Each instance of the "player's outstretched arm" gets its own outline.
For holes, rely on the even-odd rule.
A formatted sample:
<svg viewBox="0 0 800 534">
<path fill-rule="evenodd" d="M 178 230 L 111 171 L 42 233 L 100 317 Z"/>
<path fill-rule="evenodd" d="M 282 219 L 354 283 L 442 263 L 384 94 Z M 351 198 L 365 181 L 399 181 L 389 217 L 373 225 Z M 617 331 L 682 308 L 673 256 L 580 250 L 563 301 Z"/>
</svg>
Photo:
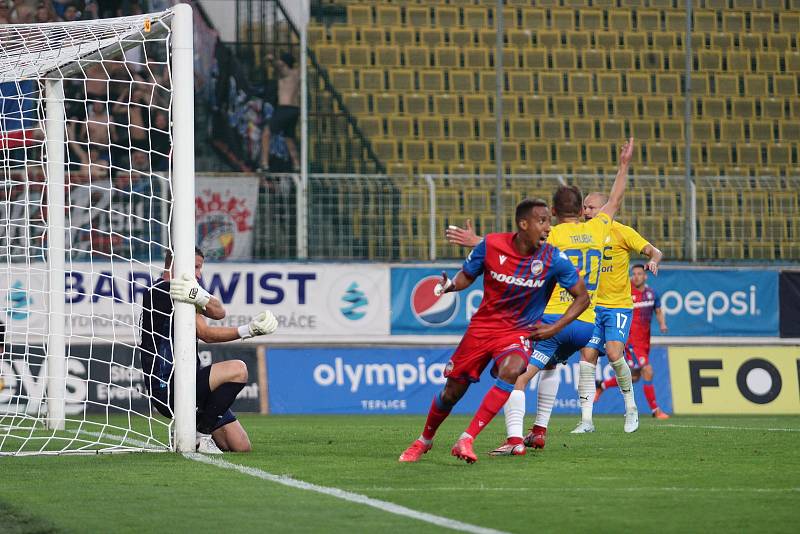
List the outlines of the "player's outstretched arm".
<svg viewBox="0 0 800 534">
<path fill-rule="evenodd" d="M 475 233 L 471 219 L 467 219 L 463 229 L 455 225 L 451 225 L 445 230 L 446 238 L 449 243 L 467 247 L 474 247 L 478 245 L 483 238 Z"/>
<path fill-rule="evenodd" d="M 656 308 L 655 313 L 657 320 L 659 324 L 659 328 L 661 333 L 668 333 L 668 328 L 665 320 L 665 316 L 661 308 Z"/>
<path fill-rule="evenodd" d="M 271 334 L 276 331 L 278 324 L 277 320 L 273 314 L 269 311 L 264 311 L 252 319 L 249 323 L 236 327 L 229 327 L 213 326 L 208 324 L 203 316 L 199 312 L 196 316 L 196 325 L 197 337 L 201 340 L 207 343 L 217 343 L 251 338 L 252 337 Z"/>
<path fill-rule="evenodd" d="M 660 263 L 663 257 L 663 253 L 657 248 L 650 244 L 649 244 L 641 250 L 641 254 L 646 255 L 649 259 L 648 263 L 645 265 L 645 269 L 648 270 L 657 276 Z"/>
<path fill-rule="evenodd" d="M 470 286 L 475 280 L 462 270 L 457 273 L 453 279 L 450 279 L 447 275 L 445 271 L 442 271 L 442 276 L 439 282 L 434 288 L 434 293 L 437 297 L 449 292 L 460 291 Z"/>
<path fill-rule="evenodd" d="M 634 138 L 631 137 L 623 146 L 620 152 L 619 161 L 619 168 L 607 202 L 599 211 L 605 213 L 612 219 L 622 206 L 622 202 L 627 183 L 628 169 L 633 154 L 634 144 Z"/>
<path fill-rule="evenodd" d="M 566 290 L 573 296 L 573 301 L 562 316 L 555 322 L 548 325 L 540 323 L 534 326 L 531 333 L 531 338 L 536 341 L 550 338 L 554 336 L 570 323 L 579 317 L 581 313 L 587 309 L 590 303 L 590 298 L 583 279 L 578 277 L 578 282 Z"/>
</svg>

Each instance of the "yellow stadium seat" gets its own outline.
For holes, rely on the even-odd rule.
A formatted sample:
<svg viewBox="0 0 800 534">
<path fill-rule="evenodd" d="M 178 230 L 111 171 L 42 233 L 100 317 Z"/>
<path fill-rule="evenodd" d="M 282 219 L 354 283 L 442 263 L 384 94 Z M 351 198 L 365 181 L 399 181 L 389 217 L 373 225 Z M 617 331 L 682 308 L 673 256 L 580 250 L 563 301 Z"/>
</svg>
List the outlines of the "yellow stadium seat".
<svg viewBox="0 0 800 534">
<path fill-rule="evenodd" d="M 485 28 L 488 24 L 488 16 L 487 9 L 483 7 L 466 7 L 463 9 L 464 21 L 464 26 L 469 28 L 480 29 Z"/>
<path fill-rule="evenodd" d="M 390 93 L 380 93 L 373 96 L 373 104 L 374 112 L 384 115 L 390 115 L 399 113 L 399 98 L 398 94 Z"/>
<path fill-rule="evenodd" d="M 412 174 L 413 170 L 412 165 L 408 163 L 394 161 L 396 162 L 387 162 L 387 174 L 398 177 L 401 176 L 408 176 Z M 413 209 L 418 210 L 423 205 L 421 202 L 417 202 L 413 200 L 406 200 L 404 203 L 404 197 L 401 190 L 400 202 L 402 210 L 404 205 L 406 209 Z"/>
<path fill-rule="evenodd" d="M 441 140 L 433 142 L 434 158 L 438 161 L 445 163 L 457 161 L 460 159 L 459 154 L 459 147 L 458 142 Z"/>
<path fill-rule="evenodd" d="M 318 45 L 324 44 L 327 40 L 327 36 L 326 31 L 324 26 L 313 23 L 309 23 L 307 31 L 307 37 L 308 43 L 310 47 L 314 48 Z"/>
<path fill-rule="evenodd" d="M 656 138 L 655 133 L 655 124 L 652 120 L 646 119 L 639 120 L 639 119 L 630 120 L 630 129 L 631 135 L 638 141 L 640 140 L 645 142 L 653 140 Z"/>
<path fill-rule="evenodd" d="M 736 74 L 731 74 L 719 73 L 714 76 L 716 89 L 715 94 L 722 96 L 734 96 L 739 95 L 739 76 Z"/>
<path fill-rule="evenodd" d="M 385 28 L 380 27 L 376 28 L 370 27 L 364 27 L 359 30 L 360 36 L 359 43 L 374 47 L 388 44 L 387 39 L 387 33 Z"/>
<path fill-rule="evenodd" d="M 785 221 L 787 214 L 795 213 L 798 208 L 797 195 L 797 191 L 775 191 L 770 193 L 770 214 L 774 216 L 783 218 Z"/>
<path fill-rule="evenodd" d="M 461 139 L 471 139 L 475 137 L 475 132 L 474 121 L 472 118 L 462 117 L 453 117 L 448 119 L 448 130 L 450 138 Z"/>
<path fill-rule="evenodd" d="M 712 120 L 700 119 L 692 120 L 692 139 L 696 141 L 706 142 L 715 140 L 714 133 L 714 123 Z"/>
<path fill-rule="evenodd" d="M 492 48 L 496 47 L 497 33 L 495 29 L 491 28 L 482 28 L 484 29 L 477 30 L 479 35 L 478 41 L 480 45 L 486 48 Z"/>
<path fill-rule="evenodd" d="M 544 118 L 539 121 L 539 137 L 549 140 L 560 140 L 565 138 L 564 123 L 562 119 L 556 118 Z"/>
<path fill-rule="evenodd" d="M 744 259 L 744 246 L 742 242 L 738 241 L 726 241 L 717 243 L 717 258 L 722 259 Z"/>
<path fill-rule="evenodd" d="M 435 13 L 437 25 L 443 28 L 452 28 L 460 25 L 459 11 L 457 7 L 443 6 L 436 6 Z"/>
<path fill-rule="evenodd" d="M 579 141 L 585 141 L 594 139 L 595 133 L 594 121 L 591 119 L 570 119 L 569 122 L 570 134 L 570 138 Z"/>
<path fill-rule="evenodd" d="M 372 147 L 375 153 L 380 160 L 385 161 L 394 160 L 398 159 L 398 153 L 399 153 L 397 140 L 391 139 L 384 139 L 379 138 L 371 140 Z"/>
<path fill-rule="evenodd" d="M 765 242 L 749 241 L 747 244 L 747 259 L 768 260 L 775 260 L 775 242 Z"/>
<path fill-rule="evenodd" d="M 669 143 L 652 142 L 645 145 L 646 155 L 645 162 L 659 166 L 672 165 L 672 148 Z"/>
<path fill-rule="evenodd" d="M 547 13 L 546 9 L 539 7 L 524 7 L 522 10 L 522 27 L 527 30 L 537 30 L 547 28 L 546 18 Z"/>
<path fill-rule="evenodd" d="M 612 163 L 611 148 L 608 143 L 588 143 L 586 146 L 586 155 L 588 163 L 604 165 Z"/>
<path fill-rule="evenodd" d="M 457 48 L 447 46 L 449 47 L 437 47 L 433 49 L 434 51 L 435 64 L 437 67 L 452 68 L 460 67 L 460 55 Z"/>
<path fill-rule="evenodd" d="M 504 47 L 503 52 L 503 65 L 505 69 L 514 69 L 519 68 L 520 64 L 519 56 L 516 50 L 512 50 Z M 495 54 L 490 55 L 494 58 L 495 65 L 498 65 L 499 63 L 496 58 Z"/>
<path fill-rule="evenodd" d="M 406 24 L 412 28 L 418 28 L 428 26 L 430 25 L 430 9 L 426 6 L 406 6 Z"/>
<path fill-rule="evenodd" d="M 320 64 L 324 66 L 333 66 L 341 64 L 341 50 L 338 45 L 319 45 L 315 47 L 314 51 Z"/>
<path fill-rule="evenodd" d="M 556 96 L 552 98 L 554 116 L 559 117 L 569 117 L 578 115 L 578 101 L 576 97 L 572 96 Z"/>
<path fill-rule="evenodd" d="M 427 70 L 422 70 L 418 72 L 420 88 L 422 91 L 439 92 L 444 90 L 444 73 L 443 69 L 429 69 Z"/>
<path fill-rule="evenodd" d="M 627 92 L 638 95 L 646 95 L 651 93 L 651 77 L 649 73 L 643 72 L 636 72 L 627 74 Z"/>
<path fill-rule="evenodd" d="M 483 69 L 489 67 L 489 54 L 487 49 L 481 48 L 464 49 L 464 68 Z"/>
<path fill-rule="evenodd" d="M 442 46 L 445 41 L 445 33 L 443 29 L 439 28 L 422 28 L 419 32 L 420 43 L 431 48 Z"/>
<path fill-rule="evenodd" d="M 745 94 L 749 96 L 768 96 L 768 80 L 766 75 L 760 74 L 747 74 L 744 76 L 745 90 Z"/>
<path fill-rule="evenodd" d="M 622 9 L 616 9 L 607 11 L 608 19 L 608 29 L 612 31 L 628 32 L 632 31 L 632 18 L 630 10 Z"/>
<path fill-rule="evenodd" d="M 771 142 L 775 139 L 774 130 L 774 123 L 770 120 L 753 120 L 749 122 L 749 140 L 752 142 Z"/>
<path fill-rule="evenodd" d="M 471 93 L 475 91 L 474 78 L 473 72 L 468 70 L 451 70 L 449 73 L 449 90 L 455 92 Z"/>
<path fill-rule="evenodd" d="M 668 109 L 667 100 L 665 97 L 655 96 L 656 97 L 645 96 L 642 100 L 644 116 L 651 118 L 657 118 L 666 117 Z"/>
<path fill-rule="evenodd" d="M 800 52 L 787 52 L 784 56 L 786 71 L 795 73 L 800 72 Z"/>
<path fill-rule="evenodd" d="M 525 143 L 526 154 L 526 158 L 529 163 L 532 164 L 540 165 L 545 163 L 551 161 L 551 152 L 550 145 L 545 142 L 537 141 L 535 142 L 529 142 Z"/>
<path fill-rule="evenodd" d="M 685 31 L 686 23 L 685 11 L 675 10 L 665 11 L 665 29 L 668 31 L 677 32 L 681 32 Z"/>
<path fill-rule="evenodd" d="M 692 144 L 690 147 L 690 155 L 692 164 L 696 166 L 699 165 L 702 160 L 701 153 L 702 155 L 701 144 Z M 680 143 L 676 145 L 676 162 L 680 165 L 685 165 L 685 150 L 686 146 L 685 143 Z"/>
<path fill-rule="evenodd" d="M 732 116 L 739 118 L 750 118 L 755 116 L 755 99 L 747 97 L 742 98 L 735 98 L 731 99 Z"/>
<path fill-rule="evenodd" d="M 561 32 L 553 30 L 540 30 L 534 34 L 536 46 L 544 47 L 548 49 L 553 49 L 561 46 Z"/>
<path fill-rule="evenodd" d="M 523 50 L 522 59 L 523 63 L 522 64 L 523 68 L 533 70 L 545 69 L 548 67 L 547 52 L 545 48 L 527 48 Z"/>
<path fill-rule="evenodd" d="M 678 214 L 678 206 L 677 202 L 678 192 L 659 190 L 650 191 L 650 212 L 654 215 L 665 217 Z M 671 236 L 675 237 L 674 232 L 670 232 Z"/>
<path fill-rule="evenodd" d="M 376 21 L 378 25 L 385 26 L 393 26 L 400 25 L 401 19 L 400 6 L 384 5 L 378 5 L 376 8 Z"/>
<path fill-rule="evenodd" d="M 698 238 L 707 241 L 725 240 L 727 238 L 725 226 L 726 217 L 719 215 L 706 215 L 702 216 L 698 216 L 698 225 L 699 229 L 698 234 Z"/>
<path fill-rule="evenodd" d="M 603 29 L 603 11 L 599 9 L 578 9 L 579 28 L 585 30 L 591 30 L 595 31 Z"/>
<path fill-rule="evenodd" d="M 571 47 L 577 50 L 585 49 L 591 46 L 591 33 L 583 30 L 572 30 L 567 32 L 567 46 Z"/>
<path fill-rule="evenodd" d="M 460 113 L 459 106 L 458 97 L 448 94 L 438 94 L 433 96 L 433 107 L 434 113 L 447 116 L 452 116 Z"/>
<path fill-rule="evenodd" d="M 712 33 L 710 36 L 711 45 L 711 49 L 721 51 L 719 52 L 723 53 L 728 50 L 733 48 L 733 35 L 729 33 Z M 702 52 L 705 50 L 701 50 L 701 54 Z"/>
<path fill-rule="evenodd" d="M 417 93 L 403 94 L 404 111 L 406 114 L 417 115 L 424 115 L 428 113 L 428 97 L 425 95 Z"/>
<path fill-rule="evenodd" d="M 674 95 L 681 94 L 681 83 L 679 74 L 667 73 L 656 73 L 656 83 L 657 93 L 665 95 Z"/>
<path fill-rule="evenodd" d="M 764 33 L 769 34 L 775 30 L 774 25 L 773 13 L 765 12 L 759 12 L 755 10 L 750 14 L 751 24 L 751 31 L 757 33 Z"/>
<path fill-rule="evenodd" d="M 466 115 L 479 116 L 487 114 L 489 109 L 488 98 L 486 95 L 477 95 L 473 94 L 464 96 L 464 111 Z"/>
<path fill-rule="evenodd" d="M 744 140 L 744 123 L 740 120 L 722 120 L 720 123 L 720 140 L 724 142 L 740 142 Z"/>
<path fill-rule="evenodd" d="M 642 50 L 648 46 L 648 40 L 647 33 L 643 32 L 623 32 L 624 47 L 633 50 Z"/>
<path fill-rule="evenodd" d="M 439 139 L 444 137 L 444 120 L 439 117 L 422 117 L 417 120 L 417 126 L 420 137 L 424 139 Z"/>
<path fill-rule="evenodd" d="M 510 138 L 516 140 L 527 140 L 534 137 L 534 123 L 531 119 L 525 118 L 510 118 Z"/>
<path fill-rule="evenodd" d="M 764 118 L 779 119 L 784 118 L 784 100 L 775 98 L 763 98 L 761 101 L 761 116 Z M 793 113 L 793 118 L 798 116 L 794 113 Z M 794 103 L 795 99 L 789 102 Z"/>
<path fill-rule="evenodd" d="M 345 48 L 346 64 L 350 66 L 371 66 L 371 48 L 365 45 L 353 45 Z"/>
<path fill-rule="evenodd" d="M 800 32 L 800 13 L 793 11 L 784 11 L 779 14 L 779 23 L 780 31 L 784 33 L 796 34 Z"/>
<path fill-rule="evenodd" d="M 613 107 L 615 116 L 627 118 L 637 117 L 639 115 L 638 110 L 638 99 L 634 96 L 619 96 L 613 98 Z"/>
<path fill-rule="evenodd" d="M 776 52 L 758 52 L 756 55 L 756 63 L 757 71 L 762 72 L 774 72 L 779 71 L 779 54 Z"/>
<path fill-rule="evenodd" d="M 616 72 L 601 72 L 596 75 L 598 92 L 602 94 L 608 94 L 612 95 L 621 93 L 622 87 L 620 74 Z"/>
<path fill-rule="evenodd" d="M 401 28 L 393 28 L 390 30 L 391 42 L 398 46 L 403 47 L 410 46 L 415 44 L 415 31 L 411 28 Z"/>
<path fill-rule="evenodd" d="M 351 45 L 356 43 L 356 32 L 354 27 L 348 26 L 343 26 L 336 24 L 331 29 L 332 41 L 339 45 Z"/>
<path fill-rule="evenodd" d="M 403 155 L 403 159 L 408 161 L 415 162 L 429 160 L 428 147 L 428 142 L 424 140 L 408 140 L 402 141 Z"/>
<path fill-rule="evenodd" d="M 730 72 L 749 72 L 751 68 L 751 57 L 749 52 L 745 51 L 729 51 L 726 56 L 727 70 Z"/>
<path fill-rule="evenodd" d="M 577 56 L 575 50 L 571 49 L 557 49 L 552 52 L 553 67 L 556 69 L 569 70 L 577 69 Z"/>
<path fill-rule="evenodd" d="M 694 22 L 693 26 L 695 31 L 711 33 L 717 32 L 717 21 L 716 12 L 712 10 L 707 10 L 699 9 L 693 11 L 694 18 Z"/>
<path fill-rule="evenodd" d="M 526 71 L 514 72 L 509 73 L 509 88 L 512 93 L 518 93 L 531 94 L 533 87 L 533 81 L 529 71 L 525 70 Z"/>
<path fill-rule="evenodd" d="M 683 121 L 672 119 L 666 119 L 659 121 L 660 136 L 662 140 L 671 141 L 682 141 L 685 137 L 685 130 Z"/>
<path fill-rule="evenodd" d="M 570 72 L 568 78 L 568 89 L 571 94 L 585 94 L 593 92 L 593 88 L 592 75 L 584 72 Z"/>
<path fill-rule="evenodd" d="M 613 119 L 600 119 L 600 125 L 601 139 L 607 142 L 619 141 L 626 138 L 624 121 Z"/>
<path fill-rule="evenodd" d="M 369 116 L 358 117 L 357 123 L 360 130 L 367 138 L 383 137 L 383 120 L 379 117 Z"/>
<path fill-rule="evenodd" d="M 707 145 L 707 156 L 710 163 L 714 165 L 730 165 L 733 163 L 731 145 L 728 143 L 715 143 Z"/>
<path fill-rule="evenodd" d="M 543 96 L 532 94 L 530 94 L 523 97 L 523 111 L 525 115 L 534 116 L 544 116 L 548 115 L 548 98 Z"/>
<path fill-rule="evenodd" d="M 484 141 L 468 141 L 464 143 L 465 160 L 469 162 L 478 163 L 488 162 L 490 160 L 489 153 L 489 143 Z"/>
<path fill-rule="evenodd" d="M 781 142 L 797 142 L 800 138 L 800 122 L 793 120 L 789 121 L 779 121 L 779 128 L 780 136 L 779 138 Z"/>
<path fill-rule="evenodd" d="M 595 34 L 595 41 L 597 48 L 608 50 L 619 47 L 620 35 L 617 31 L 597 31 Z"/>
<path fill-rule="evenodd" d="M 756 239 L 756 223 L 755 218 L 751 215 L 742 215 L 729 218 L 730 236 L 732 239 L 747 240 L 751 240 Z"/>
<path fill-rule="evenodd" d="M 723 13 L 723 31 L 730 33 L 742 33 L 746 31 L 745 24 L 744 13 L 735 11 L 727 11 Z"/>
<path fill-rule="evenodd" d="M 606 70 L 606 53 L 602 50 L 594 49 L 583 50 L 581 54 L 581 62 L 583 70 Z"/>
<path fill-rule="evenodd" d="M 768 212 L 768 195 L 766 191 L 752 191 L 746 189 L 741 191 L 742 207 L 743 213 L 749 213 L 760 216 L 765 216 Z"/>
<path fill-rule="evenodd" d="M 520 144 L 518 142 L 506 141 L 501 144 L 502 155 L 502 159 L 503 163 L 515 163 L 521 160 Z M 496 145 L 494 149 L 496 155 Z"/>
<path fill-rule="evenodd" d="M 762 153 L 760 144 L 742 143 L 737 145 L 737 164 L 744 166 L 758 166 L 762 164 Z"/>
<path fill-rule="evenodd" d="M 717 71 L 722 69 L 722 54 L 720 50 L 712 50 L 705 49 L 698 52 L 698 66 L 701 71 Z"/>
<path fill-rule="evenodd" d="M 692 93 L 698 95 L 709 95 L 710 85 L 709 74 L 704 72 L 698 73 L 691 73 L 691 83 Z"/>
<path fill-rule="evenodd" d="M 372 11 L 371 6 L 357 5 L 347 5 L 347 23 L 357 27 L 360 26 L 367 26 L 372 24 Z"/>
<path fill-rule="evenodd" d="M 779 52 L 784 52 L 790 49 L 791 45 L 791 40 L 789 34 L 769 34 L 767 37 L 767 41 L 768 43 L 767 48 L 772 51 Z"/>
<path fill-rule="evenodd" d="M 632 50 L 624 49 L 610 50 L 610 60 L 611 68 L 615 70 L 629 71 L 635 69 L 635 57 Z"/>
<path fill-rule="evenodd" d="M 702 97 L 697 99 L 698 103 L 698 112 L 703 118 L 722 119 L 727 116 L 727 108 L 726 99 L 721 97 Z"/>
<path fill-rule="evenodd" d="M 637 31 L 646 31 L 651 32 L 660 30 L 661 24 L 661 11 L 654 9 L 639 9 L 637 12 Z"/>
<path fill-rule="evenodd" d="M 405 138 L 412 137 L 414 133 L 414 129 L 412 120 L 410 117 L 400 116 L 393 116 L 388 119 L 388 132 L 391 137 L 400 138 Z"/>
<path fill-rule="evenodd" d="M 585 96 L 581 98 L 583 105 L 583 115 L 588 117 L 603 118 L 608 115 L 608 100 L 606 97 L 594 96 Z"/>
<path fill-rule="evenodd" d="M 658 247 L 658 243 L 665 240 L 664 224 L 664 220 L 663 216 L 657 215 L 650 216 L 646 215 L 640 215 L 637 217 L 636 230 L 649 241 L 657 243 Z"/>
<path fill-rule="evenodd" d="M 561 73 L 557 72 L 540 72 L 537 74 L 538 80 L 538 88 L 540 93 L 549 94 L 563 94 L 563 77 Z"/>
<path fill-rule="evenodd" d="M 581 163 L 581 147 L 579 143 L 566 142 L 556 143 L 557 161 L 561 164 L 577 164 Z"/>
<path fill-rule="evenodd" d="M 355 79 L 354 72 L 349 69 L 330 69 L 329 71 L 331 82 L 339 92 L 352 91 L 355 87 Z"/>
<path fill-rule="evenodd" d="M 497 85 L 497 74 L 496 70 L 484 70 L 479 72 L 480 86 L 480 91 L 487 92 L 495 93 Z"/>
<path fill-rule="evenodd" d="M 522 49 L 527 48 L 531 46 L 531 36 L 530 32 L 523 30 L 519 30 L 513 29 L 507 31 L 508 39 L 508 43 L 516 49 Z"/>
<path fill-rule="evenodd" d="M 551 10 L 551 27 L 556 30 L 565 31 L 575 29 L 575 11 L 572 9 L 565 9 L 557 8 Z"/>
<path fill-rule="evenodd" d="M 363 114 L 368 112 L 368 102 L 367 95 L 363 93 L 352 92 L 343 94 L 344 103 L 349 111 L 354 114 Z M 395 158 L 387 158 L 390 159 L 397 159 Z"/>
<path fill-rule="evenodd" d="M 797 97 L 798 93 L 797 86 L 797 79 L 796 75 L 788 75 L 776 74 L 773 78 L 774 95 L 778 96 L 791 97 Z"/>
<path fill-rule="evenodd" d="M 389 89 L 393 91 L 404 92 L 406 91 L 410 92 L 415 90 L 414 81 L 414 71 L 407 69 L 393 69 L 389 71 Z"/>
<path fill-rule="evenodd" d="M 472 46 L 474 42 L 474 32 L 470 29 L 454 28 L 450 30 L 449 35 L 450 43 L 455 46 L 460 48 Z"/>
<path fill-rule="evenodd" d="M 404 59 L 406 67 L 423 68 L 429 67 L 431 58 L 430 50 L 426 47 L 422 46 L 407 46 L 403 51 Z"/>
<path fill-rule="evenodd" d="M 775 166 L 787 166 L 791 164 L 791 146 L 783 143 L 777 143 L 767 145 L 767 164 Z"/>
</svg>

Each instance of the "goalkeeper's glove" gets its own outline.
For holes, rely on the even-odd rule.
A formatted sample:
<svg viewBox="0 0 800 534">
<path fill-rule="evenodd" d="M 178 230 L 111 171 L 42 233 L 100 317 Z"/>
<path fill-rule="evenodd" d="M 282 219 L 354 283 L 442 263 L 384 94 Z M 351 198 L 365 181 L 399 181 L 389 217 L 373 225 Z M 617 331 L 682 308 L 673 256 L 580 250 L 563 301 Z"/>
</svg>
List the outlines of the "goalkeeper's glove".
<svg viewBox="0 0 800 534">
<path fill-rule="evenodd" d="M 175 278 L 170 281 L 170 294 L 173 300 L 195 305 L 197 308 L 205 310 L 206 306 L 211 299 L 211 295 L 199 285 L 195 278 L 188 274 L 183 274 L 181 278 Z"/>
<path fill-rule="evenodd" d="M 252 337 L 271 334 L 277 330 L 278 322 L 274 315 L 269 311 L 264 311 L 257 315 L 246 325 L 242 325 L 238 328 L 239 334 L 241 339 L 247 339 Z"/>
<path fill-rule="evenodd" d="M 454 284 L 452 280 L 448 278 L 447 274 L 443 270 L 442 274 L 442 278 L 435 286 L 433 291 L 435 296 L 439 297 L 440 296 L 452 288 Z"/>
</svg>

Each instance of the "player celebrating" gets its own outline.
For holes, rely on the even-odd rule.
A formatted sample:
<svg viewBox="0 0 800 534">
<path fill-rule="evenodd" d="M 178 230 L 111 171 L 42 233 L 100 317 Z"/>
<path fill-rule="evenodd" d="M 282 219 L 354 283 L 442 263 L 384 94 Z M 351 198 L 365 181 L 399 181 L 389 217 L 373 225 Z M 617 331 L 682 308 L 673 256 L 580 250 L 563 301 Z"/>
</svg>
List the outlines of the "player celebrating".
<svg viewBox="0 0 800 534">
<path fill-rule="evenodd" d="M 544 447 L 544 437 L 558 388 L 558 377 L 555 368 L 556 361 L 564 363 L 572 354 L 586 346 L 589 342 L 594 328 L 595 316 L 592 304 L 580 317 L 554 337 L 537 343 L 527 371 L 518 379 L 505 407 L 507 438 L 505 443 L 489 454 L 496 455 L 524 455 L 526 450 L 523 440 L 523 425 L 525 410 L 525 389 L 532 378 L 543 369 L 539 384 L 537 416 L 533 431 L 536 436 L 531 445 Z M 603 248 L 608 237 L 612 221 L 621 204 L 627 178 L 627 169 L 633 150 L 633 139 L 622 148 L 620 156 L 620 167 L 612 190 L 610 199 L 600 211 L 601 215 L 588 222 L 581 222 L 582 200 L 580 191 L 574 186 L 559 186 L 553 197 L 553 213 L 559 222 L 548 235 L 548 242 L 563 251 L 574 263 L 584 281 L 591 298 L 597 288 L 600 278 Z M 565 291 L 553 293 L 548 303 L 543 318 L 543 323 L 552 323 L 560 318 L 572 299 Z M 453 242 L 459 228 L 448 231 L 448 238 Z"/>
<path fill-rule="evenodd" d="M 596 295 L 596 322 L 592 338 L 586 350 L 581 352 L 581 358 L 578 385 L 579 401 L 581 409 L 581 421 L 572 433 L 585 433 L 594 431 L 592 416 L 596 384 L 595 383 L 596 364 L 600 353 L 604 348 L 615 374 L 625 402 L 624 432 L 631 433 L 639 429 L 638 412 L 633 395 L 631 370 L 624 359 L 624 347 L 630 330 L 633 306 L 629 274 L 630 252 L 637 252 L 650 258 L 645 268 L 656 274 L 663 254 L 631 227 L 615 222 L 611 227 L 610 240 L 604 250 L 602 280 Z M 590 193 L 584 201 L 584 214 L 587 219 L 594 217 L 606 200 L 602 193 Z"/>
<path fill-rule="evenodd" d="M 444 389 L 434 397 L 422 434 L 399 457 L 400 462 L 415 462 L 432 447 L 432 441 L 438 428 L 472 383 L 478 381 L 482 372 L 490 361 L 494 362 L 493 373 L 497 378 L 494 386 L 488 391 L 470 424 L 452 448 L 451 454 L 470 463 L 478 461 L 473 449 L 473 440 L 493 418 L 506 402 L 518 377 L 524 372 L 530 355 L 530 339 L 539 340 L 551 337 L 580 315 L 589 306 L 590 300 L 584 283 L 567 257 L 545 241 L 550 230 L 550 214 L 545 201 L 526 199 L 517 206 L 515 216 L 518 232 L 489 234 L 472 251 L 455 277 L 451 281 L 444 272 L 434 292 L 438 295 L 468 288 L 479 274 L 484 274 L 484 297 L 459 345 L 445 368 L 446 383 Z M 573 300 L 562 317 L 552 324 L 537 324 L 556 283 L 567 289 Z"/>
<path fill-rule="evenodd" d="M 654 374 L 652 367 L 649 363 L 650 337 L 651 320 L 654 313 L 658 321 L 661 333 L 667 333 L 667 327 L 664 315 L 661 309 L 659 297 L 655 290 L 647 285 L 647 273 L 643 264 L 638 264 L 633 266 L 631 275 L 633 308 L 633 315 L 629 337 L 625 349 L 625 356 L 628 364 L 632 371 L 632 382 L 637 382 L 641 375 L 644 379 L 644 392 L 653 417 L 660 419 L 666 419 L 670 416 L 658 407 L 655 391 L 652 381 Z M 598 385 L 594 400 L 596 402 L 604 390 L 611 387 L 617 386 L 617 380 L 613 377 Z"/>
<path fill-rule="evenodd" d="M 165 259 L 165 271 L 144 295 L 141 322 L 141 342 L 139 346 L 142 368 L 147 377 L 146 384 L 153 405 L 163 416 L 172 418 L 174 405 L 174 388 L 172 342 L 173 300 L 196 305 L 196 328 L 197 338 L 207 343 L 215 343 L 271 334 L 277 329 L 277 321 L 270 311 L 262 312 L 249 323 L 238 328 L 209 326 L 204 317 L 218 320 L 225 318 L 225 311 L 220 301 L 201 288 L 196 279 L 187 274 L 180 279 L 171 279 L 172 254 L 168 250 Z M 248 381 L 246 364 L 240 360 L 229 360 L 201 368 L 198 358 L 197 363 L 196 391 L 198 440 L 197 447 L 199 452 L 218 453 L 222 451 L 250 452 L 251 446 L 248 435 L 229 408 Z M 202 250 L 195 248 L 195 278 L 200 278 L 204 260 Z"/>
</svg>

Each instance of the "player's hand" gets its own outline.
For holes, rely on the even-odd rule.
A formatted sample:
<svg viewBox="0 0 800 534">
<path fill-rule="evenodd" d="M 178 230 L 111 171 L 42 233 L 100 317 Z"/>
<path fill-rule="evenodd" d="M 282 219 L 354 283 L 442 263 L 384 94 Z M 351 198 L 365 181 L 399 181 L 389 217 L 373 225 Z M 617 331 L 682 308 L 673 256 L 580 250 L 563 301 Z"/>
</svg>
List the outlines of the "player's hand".
<svg viewBox="0 0 800 534">
<path fill-rule="evenodd" d="M 645 270 L 648 270 L 657 276 L 659 268 L 659 267 L 658 263 L 652 260 L 645 265 Z"/>
<path fill-rule="evenodd" d="M 659 328 L 661 333 L 666 333 L 668 332 L 668 328 L 666 324 L 662 325 L 661 324 Z"/>
<path fill-rule="evenodd" d="M 620 165 L 629 165 L 632 159 L 634 146 L 634 139 L 632 136 L 623 146 L 620 152 L 619 161 Z"/>
<path fill-rule="evenodd" d="M 530 339 L 538 341 L 551 338 L 559 332 L 559 328 L 552 324 L 548 324 L 540 323 L 533 326 L 531 330 Z"/>
<path fill-rule="evenodd" d="M 475 232 L 472 223 L 471 219 L 467 219 L 463 229 L 454 225 L 450 225 L 445 231 L 446 238 L 449 243 L 462 246 L 473 247 L 477 245 L 480 241 L 480 239 Z"/>
<path fill-rule="evenodd" d="M 173 300 L 186 303 L 192 304 L 201 309 L 205 309 L 212 296 L 206 290 L 202 288 L 194 277 L 187 273 L 178 278 L 173 278 L 170 282 L 170 294 Z"/>
<path fill-rule="evenodd" d="M 442 277 L 440 281 L 435 286 L 433 291 L 435 296 L 439 297 L 450 290 L 454 285 L 453 281 L 449 279 L 445 271 L 442 271 Z"/>
<path fill-rule="evenodd" d="M 275 332 L 278 326 L 278 321 L 272 313 L 271 311 L 264 311 L 253 318 L 247 326 L 252 337 L 271 334 Z"/>
</svg>

